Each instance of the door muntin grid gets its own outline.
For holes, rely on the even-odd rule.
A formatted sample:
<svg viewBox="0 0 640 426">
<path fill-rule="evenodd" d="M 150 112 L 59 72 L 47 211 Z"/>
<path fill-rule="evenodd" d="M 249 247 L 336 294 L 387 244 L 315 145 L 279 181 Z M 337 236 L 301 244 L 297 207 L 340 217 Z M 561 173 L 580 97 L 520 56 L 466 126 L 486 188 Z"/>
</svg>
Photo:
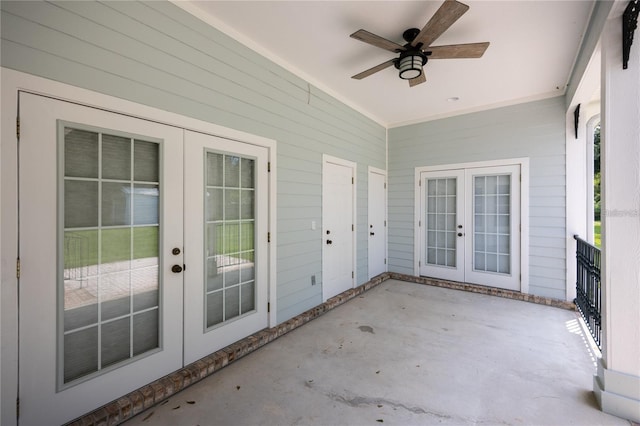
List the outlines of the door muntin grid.
<svg viewBox="0 0 640 426">
<path fill-rule="evenodd" d="M 511 174 L 499 174 L 495 175 L 473 175 L 473 271 L 511 275 L 511 201 L 512 195 Z"/>
<path fill-rule="evenodd" d="M 256 205 L 255 176 L 255 159 L 236 155 L 205 150 L 205 189 L 204 193 L 205 219 L 205 245 L 204 249 L 205 275 L 204 298 L 204 330 L 211 330 L 231 321 L 256 311 L 255 246 Z"/>
<path fill-rule="evenodd" d="M 134 359 L 159 349 L 161 345 L 160 332 L 161 314 L 160 310 L 161 284 L 159 273 L 160 211 L 161 200 L 160 163 L 161 148 L 160 141 L 98 128 L 59 121 L 59 183 L 58 294 L 58 388 L 63 389 L 129 363 Z"/>
<path fill-rule="evenodd" d="M 456 267 L 456 258 L 457 242 L 456 237 L 457 215 L 457 177 L 444 177 L 442 178 L 427 178 L 425 187 L 426 195 L 426 237 L 425 242 L 426 264 L 454 268 Z"/>
</svg>

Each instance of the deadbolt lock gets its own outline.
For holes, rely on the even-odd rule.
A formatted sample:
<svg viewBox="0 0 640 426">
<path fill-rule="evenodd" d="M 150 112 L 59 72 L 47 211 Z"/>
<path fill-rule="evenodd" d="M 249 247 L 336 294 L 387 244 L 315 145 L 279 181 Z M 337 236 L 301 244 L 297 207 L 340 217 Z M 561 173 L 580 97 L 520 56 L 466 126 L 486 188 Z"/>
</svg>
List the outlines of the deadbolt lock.
<svg viewBox="0 0 640 426">
<path fill-rule="evenodd" d="M 173 247 L 172 254 L 175 255 L 179 255 L 181 252 L 180 248 L 176 248 L 178 247 L 174 248 Z"/>
</svg>

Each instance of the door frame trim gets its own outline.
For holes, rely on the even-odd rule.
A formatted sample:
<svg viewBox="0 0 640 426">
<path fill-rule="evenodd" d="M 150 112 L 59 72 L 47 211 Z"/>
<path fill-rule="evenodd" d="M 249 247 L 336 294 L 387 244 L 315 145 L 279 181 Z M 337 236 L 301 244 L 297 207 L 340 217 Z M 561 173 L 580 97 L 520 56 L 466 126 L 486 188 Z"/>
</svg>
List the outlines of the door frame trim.
<svg viewBox="0 0 640 426">
<path fill-rule="evenodd" d="M 414 178 L 414 275 L 419 277 L 420 230 L 419 223 L 421 216 L 421 210 L 420 200 L 422 187 L 420 185 L 420 173 L 427 172 L 502 166 L 516 165 L 520 167 L 521 174 L 520 185 L 520 221 L 521 225 L 520 238 L 520 272 L 521 276 L 520 289 L 520 293 L 529 293 L 529 202 L 530 170 L 529 166 L 530 160 L 527 156 L 522 158 L 501 159 L 485 161 L 415 167 Z"/>
<path fill-rule="evenodd" d="M 357 281 L 357 233 L 358 229 L 357 224 L 357 163 L 352 161 L 347 160 L 325 154 L 322 154 L 322 185 L 323 199 L 321 208 L 322 212 L 322 231 L 325 227 L 324 183 L 325 169 L 327 163 L 331 163 L 347 167 L 352 169 L 352 176 L 353 180 L 352 191 L 352 201 L 353 205 L 352 218 L 352 223 L 354 227 L 352 234 L 352 260 L 353 276 L 351 282 L 351 288 L 354 288 Z M 322 242 L 324 239 L 324 235 L 321 230 L 322 263 L 322 288 L 321 293 L 323 303 L 328 299 L 325 296 L 324 276 L 325 258 L 325 246 Z"/>
<path fill-rule="evenodd" d="M 236 130 L 198 119 L 63 83 L 0 66 L 0 79 L 4 95 L 0 101 L 2 110 L 1 147 L 0 166 L 3 170 L 1 195 L 2 203 L 2 226 L 0 230 L 3 265 L 14 265 L 18 256 L 17 213 L 17 154 L 16 121 L 18 114 L 18 92 L 21 91 L 126 115 L 145 120 L 251 144 L 266 147 L 271 168 L 269 175 L 269 211 L 268 226 L 271 237 L 269 252 L 268 302 L 270 303 L 269 326 L 274 327 L 277 323 L 277 299 L 276 295 L 277 273 L 276 267 L 277 253 L 277 144 L 276 140 Z M 1 402 L 4 409 L 16 402 L 18 375 L 17 356 L 18 338 L 18 316 L 17 295 L 18 281 L 16 274 L 2 269 L 4 287 L 0 298 L 2 331 L 1 340 L 2 348 L 11 348 L 4 353 L 10 357 L 2 359 L 0 375 L 2 379 Z M 15 410 L 1 410 L 0 424 L 12 424 L 16 421 Z"/>
<path fill-rule="evenodd" d="M 371 199 L 369 190 L 370 186 L 369 187 L 370 182 L 369 177 L 372 173 L 383 175 L 385 180 L 385 185 L 388 183 L 388 178 L 387 171 L 382 169 L 376 168 L 368 165 L 367 182 L 368 187 L 367 200 L 368 204 L 367 211 L 367 217 L 369 218 L 369 214 L 371 206 L 369 200 Z M 384 197 L 384 218 L 385 224 L 388 220 L 388 194 L 387 187 L 385 186 Z M 384 245 L 385 259 L 388 259 L 388 226 L 384 226 Z M 369 259 L 367 256 L 367 275 L 369 280 L 374 277 L 370 273 L 371 268 L 369 264 Z M 384 272 L 388 271 L 388 260 L 385 265 Z M 367 249 L 369 250 L 368 244 Z"/>
</svg>

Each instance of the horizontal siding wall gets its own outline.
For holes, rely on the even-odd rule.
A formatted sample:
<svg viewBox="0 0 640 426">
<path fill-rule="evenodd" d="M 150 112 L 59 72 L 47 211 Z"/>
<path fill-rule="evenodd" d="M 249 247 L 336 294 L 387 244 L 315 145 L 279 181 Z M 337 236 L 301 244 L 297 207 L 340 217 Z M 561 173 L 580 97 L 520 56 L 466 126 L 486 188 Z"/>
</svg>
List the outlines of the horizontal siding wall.
<svg viewBox="0 0 640 426">
<path fill-rule="evenodd" d="M 276 140 L 278 157 L 277 234 L 278 247 L 277 270 L 278 322 L 282 322 L 322 302 L 321 286 L 322 256 L 321 215 L 322 153 L 358 162 L 357 186 L 357 284 L 367 281 L 367 165 L 385 169 L 386 135 L 383 127 L 215 29 L 169 2 L 22 2 L 2 1 L 2 66 L 106 94 Z M 311 275 L 316 275 L 318 285 L 311 286 Z M 317 221 L 317 230 L 311 230 L 311 221 Z"/>
<path fill-rule="evenodd" d="M 565 300 L 566 263 L 565 242 L 565 118 L 564 97 L 549 99 L 391 129 L 389 135 L 389 270 L 412 275 L 414 271 L 414 177 L 415 167 L 483 161 L 523 157 L 530 157 L 530 220 L 529 293 Z"/>
</svg>

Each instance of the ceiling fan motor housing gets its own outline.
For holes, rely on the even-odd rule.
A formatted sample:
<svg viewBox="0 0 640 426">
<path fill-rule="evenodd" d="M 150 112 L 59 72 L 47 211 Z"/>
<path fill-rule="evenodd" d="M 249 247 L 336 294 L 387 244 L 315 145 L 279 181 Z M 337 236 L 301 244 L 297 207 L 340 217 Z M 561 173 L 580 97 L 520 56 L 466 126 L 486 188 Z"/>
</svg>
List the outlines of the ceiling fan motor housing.
<svg viewBox="0 0 640 426">
<path fill-rule="evenodd" d="M 416 37 L 417 37 L 420 32 L 420 29 L 416 28 L 411 28 L 406 30 L 405 30 L 402 35 L 404 40 L 408 43 L 412 43 Z"/>
</svg>

